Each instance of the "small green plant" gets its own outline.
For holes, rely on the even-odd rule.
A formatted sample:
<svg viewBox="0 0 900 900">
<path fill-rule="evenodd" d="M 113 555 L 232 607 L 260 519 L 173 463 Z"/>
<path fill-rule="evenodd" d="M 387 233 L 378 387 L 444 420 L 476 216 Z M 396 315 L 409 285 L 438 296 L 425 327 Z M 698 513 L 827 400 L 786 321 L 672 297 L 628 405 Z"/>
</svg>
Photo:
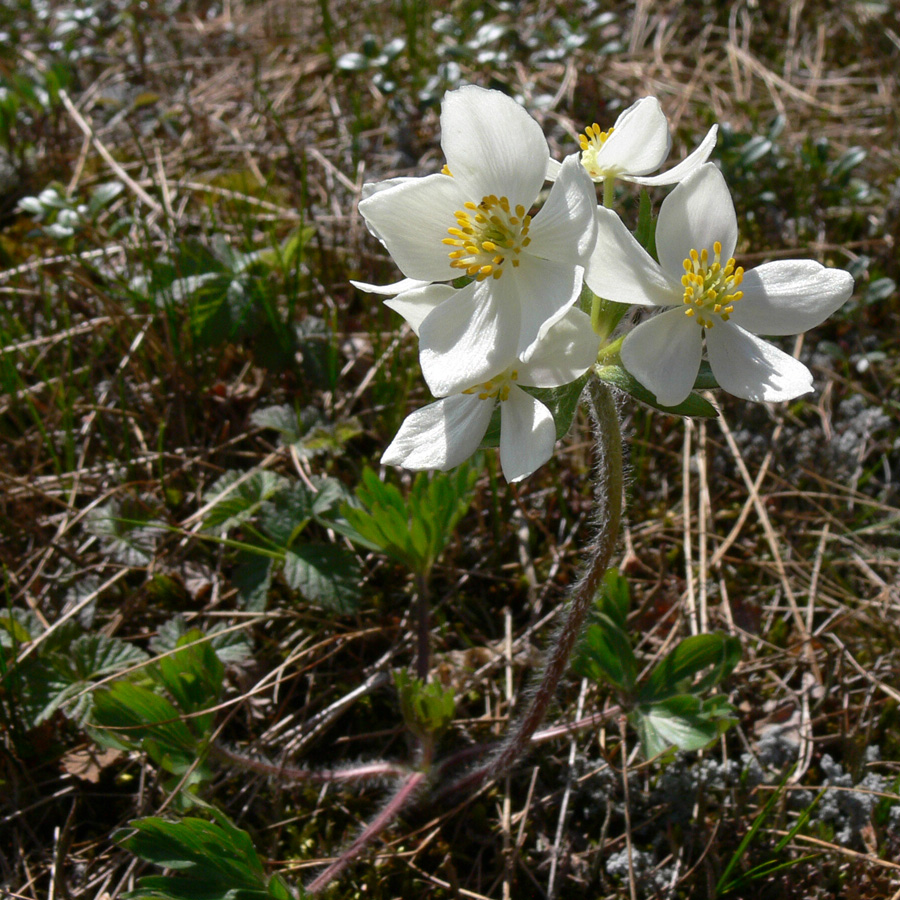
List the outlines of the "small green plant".
<svg viewBox="0 0 900 900">
<path fill-rule="evenodd" d="M 638 680 L 640 666 L 632 648 L 627 622 L 630 594 L 627 581 L 616 571 L 610 570 L 605 574 L 594 613 L 572 664 L 578 673 L 596 682 L 611 685 L 639 735 L 644 754 L 649 758 L 663 753 L 673 746 L 683 750 L 698 750 L 707 745 L 725 731 L 734 720 L 734 709 L 723 695 L 703 696 L 729 676 L 740 659 L 740 642 L 735 638 L 719 634 L 700 634 L 683 639 L 642 680 Z"/>
</svg>

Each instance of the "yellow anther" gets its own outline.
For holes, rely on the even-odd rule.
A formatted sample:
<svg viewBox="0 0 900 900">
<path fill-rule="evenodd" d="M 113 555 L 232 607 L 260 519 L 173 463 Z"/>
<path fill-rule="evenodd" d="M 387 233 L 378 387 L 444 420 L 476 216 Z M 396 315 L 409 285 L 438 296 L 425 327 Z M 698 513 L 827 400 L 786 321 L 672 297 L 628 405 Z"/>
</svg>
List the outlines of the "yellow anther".
<svg viewBox="0 0 900 900">
<path fill-rule="evenodd" d="M 742 298 L 742 292 L 734 289 L 742 282 L 743 268 L 735 268 L 735 261 L 730 257 L 723 267 L 721 259 L 722 245 L 717 240 L 713 245 L 713 259 L 711 260 L 707 248 L 691 249 L 683 264 L 685 273 L 680 280 L 684 288 L 683 302 L 686 306 L 685 315 L 694 318 L 700 326 L 706 329 L 712 328 L 717 318 L 727 322 L 736 302 Z"/>
<path fill-rule="evenodd" d="M 509 198 L 492 195 L 484 195 L 479 204 L 469 201 L 455 213 L 456 224 L 446 229 L 449 237 L 441 239 L 445 245 L 454 248 L 448 255 L 451 267 L 465 271 L 470 276 L 480 281 L 488 277 L 499 278 L 503 272 L 508 258 L 515 267 L 519 262 L 515 258 L 530 242 L 528 235 L 531 220 L 522 204 L 516 205 L 513 216 Z"/>
</svg>

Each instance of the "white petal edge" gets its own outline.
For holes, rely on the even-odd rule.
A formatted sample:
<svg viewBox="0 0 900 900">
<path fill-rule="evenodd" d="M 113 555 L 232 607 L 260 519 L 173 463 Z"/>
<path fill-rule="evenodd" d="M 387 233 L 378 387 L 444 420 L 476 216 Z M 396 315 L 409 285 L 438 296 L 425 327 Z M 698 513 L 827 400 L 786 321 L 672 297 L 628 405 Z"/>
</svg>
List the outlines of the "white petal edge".
<svg viewBox="0 0 900 900">
<path fill-rule="evenodd" d="M 419 326 L 420 348 L 420 364 L 426 381 L 434 396 L 446 396 L 475 386 L 506 370 L 515 360 L 520 328 L 519 307 L 500 303 L 493 284 L 489 281 L 474 282 L 458 290 L 426 316 Z"/>
<path fill-rule="evenodd" d="M 441 126 L 441 143 L 451 175 L 473 195 L 466 198 L 478 204 L 485 195 L 506 196 L 513 207 L 520 204 L 530 207 L 544 183 L 549 149 L 540 126 L 514 99 L 500 92 L 469 85 L 447 93 L 442 101 Z"/>
<path fill-rule="evenodd" d="M 520 384 L 537 387 L 548 388 L 563 386 L 576 380 L 596 362 L 600 338 L 592 329 L 590 317 L 579 309 L 570 309 L 562 319 L 553 325 L 537 343 L 528 360 L 518 366 Z"/>
<path fill-rule="evenodd" d="M 378 191 L 359 203 L 359 209 L 370 228 L 383 243 L 404 275 L 410 278 L 426 281 L 449 281 L 457 273 L 450 265 L 448 246 L 442 243 L 448 236 L 448 228 L 456 225 L 455 213 L 468 198 L 461 193 L 460 185 L 442 173 L 399 182 L 386 190 Z"/>
<path fill-rule="evenodd" d="M 840 269 L 826 267 L 813 260 L 784 260 L 767 263 L 745 273 L 741 286 L 743 298 L 735 304 L 730 322 L 756 334 L 789 335 L 801 333 L 820 324 L 839 308 L 852 295 L 854 282 L 850 273 Z"/>
<path fill-rule="evenodd" d="M 504 318 L 512 322 L 512 316 L 505 312 L 515 307 L 519 310 L 520 320 L 516 355 L 523 359 L 528 359 L 534 349 L 535 344 L 578 300 L 583 282 L 583 269 L 579 266 L 538 259 L 523 253 L 513 279 L 508 272 L 493 285 L 493 290 L 502 296 L 501 304 L 504 310 Z"/>
<path fill-rule="evenodd" d="M 491 400 L 481 400 L 475 395 L 458 394 L 438 401 L 412 413 L 403 422 L 397 434 L 380 459 L 383 464 L 399 466 L 415 470 L 429 469 L 445 471 L 462 463 L 476 451 L 489 425 L 495 403 Z"/>
<path fill-rule="evenodd" d="M 623 365 L 642 385 L 653 393 L 660 405 L 671 407 L 679 404 L 687 398 L 697 377 L 702 353 L 702 336 L 700 326 L 679 308 L 670 310 L 641 323 L 624 338 L 620 354 Z"/>
<path fill-rule="evenodd" d="M 618 177 L 625 175 L 643 175 L 658 170 L 668 156 L 671 144 L 667 120 L 656 97 L 646 97 L 637 101 L 618 117 L 609 136 L 596 155 L 597 168 L 604 172 L 608 171 Z"/>
<path fill-rule="evenodd" d="M 545 176 L 545 180 L 553 182 L 558 177 L 561 166 L 560 162 L 552 158 L 548 159 Z M 574 154 L 575 157 L 580 159 L 579 154 Z"/>
<path fill-rule="evenodd" d="M 696 149 L 677 165 L 663 173 L 655 176 L 621 176 L 623 179 L 646 186 L 660 186 L 678 183 L 707 161 L 716 144 L 718 125 L 713 125 L 701 143 Z"/>
<path fill-rule="evenodd" d="M 385 285 L 377 285 L 350 279 L 351 284 L 358 289 L 364 292 L 387 296 L 392 295 L 400 294 L 407 291 L 424 287 L 432 282 L 416 279 L 406 278 L 396 282 Z"/>
<path fill-rule="evenodd" d="M 410 326 L 416 335 L 419 335 L 421 324 L 428 315 L 442 303 L 450 299 L 455 292 L 452 287 L 440 284 L 432 284 L 404 292 L 391 299 L 384 301 L 384 305 L 400 314 Z"/>
<path fill-rule="evenodd" d="M 707 351 L 711 367 L 720 386 L 729 393 L 747 400 L 773 402 L 788 401 L 814 390 L 812 374 L 804 364 L 765 341 L 729 321 L 717 323 L 707 334 Z"/>
<path fill-rule="evenodd" d="M 507 481 L 516 482 L 526 478 L 551 458 L 556 438 L 555 425 L 552 415 L 547 407 L 516 386 L 512 386 L 508 398 L 501 405 L 501 425 L 500 450 L 501 468 Z"/>
<path fill-rule="evenodd" d="M 666 197 L 661 206 L 656 229 L 656 243 L 660 264 L 669 277 L 680 279 L 684 273 L 683 264 L 693 248 L 699 252 L 706 248 L 711 259 L 715 241 L 721 242 L 723 260 L 733 256 L 738 234 L 736 216 L 732 199 L 724 178 L 715 165 L 706 162 L 686 178 Z"/>
<path fill-rule="evenodd" d="M 596 242 L 596 195 L 594 185 L 584 168 L 576 157 L 569 157 L 562 165 L 546 202 L 532 222 L 529 231 L 531 242 L 526 252 L 537 257 L 570 264 L 585 265 Z"/>
<path fill-rule="evenodd" d="M 596 243 L 585 272 L 585 282 L 595 294 L 611 301 L 646 306 L 671 306 L 681 303 L 684 290 L 679 279 L 670 278 L 637 241 L 614 211 L 599 206 L 597 210 L 598 234 Z"/>
</svg>

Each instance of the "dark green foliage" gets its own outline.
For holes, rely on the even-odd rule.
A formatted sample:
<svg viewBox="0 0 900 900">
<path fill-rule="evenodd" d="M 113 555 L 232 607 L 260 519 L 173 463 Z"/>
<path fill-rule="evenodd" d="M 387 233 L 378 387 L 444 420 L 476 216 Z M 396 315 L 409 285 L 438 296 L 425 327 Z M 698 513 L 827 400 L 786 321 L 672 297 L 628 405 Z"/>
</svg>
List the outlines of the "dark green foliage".
<svg viewBox="0 0 900 900">
<path fill-rule="evenodd" d="M 342 511 L 348 522 L 366 545 L 376 547 L 414 572 L 427 577 L 454 531 L 456 525 L 468 508 L 478 469 L 474 464 L 464 464 L 451 473 L 417 474 L 406 499 L 395 486 L 381 481 L 369 468 L 364 470 L 355 494 L 360 506 L 345 504 Z"/>
<path fill-rule="evenodd" d="M 262 862 L 248 833 L 234 826 L 226 816 L 215 808 L 206 806 L 213 821 L 196 817 L 187 817 L 175 822 L 156 817 L 143 818 L 129 823 L 135 831 L 128 837 L 121 833 L 115 837 L 121 845 L 140 858 L 171 871 L 167 876 L 141 876 L 135 890 L 123 895 L 129 900 L 301 900 L 305 894 L 295 895 L 279 875 L 267 876 Z"/>
<path fill-rule="evenodd" d="M 740 641 L 720 634 L 703 634 L 685 638 L 659 662 L 641 682 L 637 682 L 639 666 L 633 651 L 626 621 L 629 603 L 628 582 L 613 569 L 604 576 L 604 585 L 597 599 L 597 609 L 573 661 L 573 666 L 580 675 L 613 686 L 639 735 L 645 756 L 654 757 L 674 746 L 686 751 L 701 749 L 725 731 L 734 719 L 734 710 L 723 695 L 702 697 L 730 675 L 741 658 Z"/>
</svg>

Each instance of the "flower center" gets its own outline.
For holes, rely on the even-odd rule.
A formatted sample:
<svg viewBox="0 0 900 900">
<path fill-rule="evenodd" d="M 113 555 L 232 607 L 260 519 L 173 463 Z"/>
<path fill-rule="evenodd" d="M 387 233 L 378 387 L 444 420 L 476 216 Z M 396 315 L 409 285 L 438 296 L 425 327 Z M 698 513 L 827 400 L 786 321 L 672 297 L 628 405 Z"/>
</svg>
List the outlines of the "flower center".
<svg viewBox="0 0 900 900">
<path fill-rule="evenodd" d="M 507 259 L 514 268 L 519 265 L 518 255 L 532 241 L 528 234 L 531 218 L 521 204 L 512 211 L 508 198 L 488 195 L 478 204 L 467 202 L 462 210 L 455 211 L 457 226 L 448 228 L 449 238 L 444 238 L 443 243 L 454 248 L 449 254 L 451 266 L 481 281 L 491 276 L 496 279 L 502 276 Z"/>
<path fill-rule="evenodd" d="M 603 178 L 610 173 L 599 166 L 597 160 L 597 154 L 614 131 L 612 126 L 605 132 L 595 123 L 585 129 L 585 133 L 579 136 L 579 142 L 582 152 L 581 160 L 584 167 L 592 178 Z"/>
<path fill-rule="evenodd" d="M 513 368 L 488 381 L 463 391 L 464 394 L 477 394 L 479 400 L 485 400 L 496 398 L 502 402 L 508 399 L 511 383 L 517 381 L 519 372 Z"/>
<path fill-rule="evenodd" d="M 723 267 L 721 263 L 721 244 L 717 241 L 713 244 L 714 258 L 710 265 L 708 251 L 704 248 L 700 253 L 693 248 L 683 264 L 686 273 L 681 278 L 684 289 L 683 301 L 686 306 L 685 315 L 695 317 L 699 325 L 708 330 L 715 324 L 711 316 L 715 315 L 727 322 L 736 302 L 742 298 L 743 292 L 737 289 L 742 281 L 744 270 L 740 267 L 735 268 L 735 258 L 729 258 Z"/>
</svg>

